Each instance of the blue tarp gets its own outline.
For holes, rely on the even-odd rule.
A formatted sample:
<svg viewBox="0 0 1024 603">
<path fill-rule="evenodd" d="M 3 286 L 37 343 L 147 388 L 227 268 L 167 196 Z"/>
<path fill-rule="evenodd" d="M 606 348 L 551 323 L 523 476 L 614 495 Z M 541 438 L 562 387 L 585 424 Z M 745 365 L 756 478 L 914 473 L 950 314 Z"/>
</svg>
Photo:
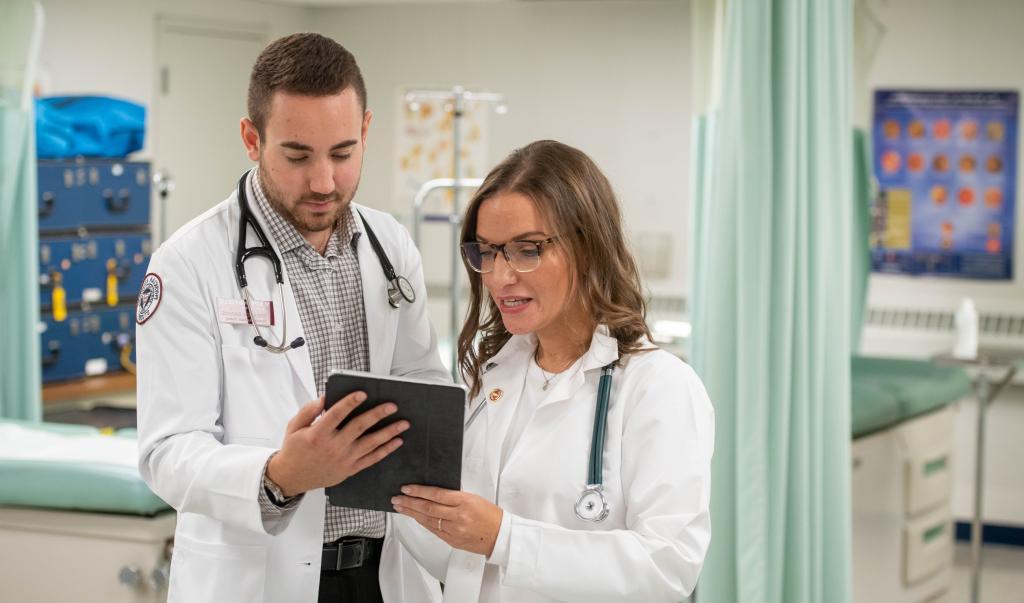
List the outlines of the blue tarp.
<svg viewBox="0 0 1024 603">
<path fill-rule="evenodd" d="M 64 96 L 36 99 L 37 156 L 41 158 L 104 157 L 123 157 L 142 148 L 144 144 L 146 111 L 144 106 L 133 102 L 109 97 L 89 96 Z"/>
</svg>

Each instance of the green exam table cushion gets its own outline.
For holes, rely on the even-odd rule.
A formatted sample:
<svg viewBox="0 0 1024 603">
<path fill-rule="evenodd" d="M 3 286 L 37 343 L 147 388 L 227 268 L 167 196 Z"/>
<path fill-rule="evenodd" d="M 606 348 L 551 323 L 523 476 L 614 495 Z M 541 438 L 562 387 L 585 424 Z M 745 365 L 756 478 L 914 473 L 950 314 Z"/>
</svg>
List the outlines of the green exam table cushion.
<svg viewBox="0 0 1024 603">
<path fill-rule="evenodd" d="M 940 367 L 929 361 L 888 358 L 853 356 L 851 360 L 852 398 L 852 436 L 856 438 L 887 428 L 942 407 L 972 393 L 971 381 L 963 367 Z"/>
<path fill-rule="evenodd" d="M 47 423 L 34 423 L 4 420 L 0 422 L 0 505 L 153 516 L 171 508 L 151 491 L 141 478 L 136 465 L 137 447 L 132 434 L 103 435 L 93 427 Z"/>
</svg>

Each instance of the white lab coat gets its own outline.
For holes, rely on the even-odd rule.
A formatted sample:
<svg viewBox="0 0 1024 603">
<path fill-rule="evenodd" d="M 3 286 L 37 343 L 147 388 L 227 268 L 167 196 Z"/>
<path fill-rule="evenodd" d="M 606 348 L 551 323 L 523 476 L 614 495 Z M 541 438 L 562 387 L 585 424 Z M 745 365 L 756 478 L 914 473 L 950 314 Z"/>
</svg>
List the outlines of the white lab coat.
<svg viewBox="0 0 1024 603">
<path fill-rule="evenodd" d="M 153 491 L 178 511 L 169 593 L 169 601 L 302 602 L 317 599 L 326 497 L 322 489 L 307 492 L 298 507 L 282 519 L 264 526 L 258 501 L 263 469 L 270 454 L 281 446 L 287 423 L 303 404 L 317 397 L 308 345 L 277 355 L 254 346 L 251 326 L 218 322 L 217 299 L 241 299 L 233 268 L 240 214 L 235 194 L 181 228 L 153 254 L 149 270 L 162 278 L 163 294 L 153 316 L 137 327 L 139 464 L 142 477 Z M 399 275 L 407 276 L 418 298 L 395 309 L 388 304 L 383 271 L 365 233 L 357 242 L 368 333 L 370 372 L 450 381 L 437 353 L 435 335 L 429 321 L 420 257 L 406 230 L 387 214 L 360 206 Z M 390 514 L 380 567 L 380 584 L 385 603 L 415 603 L 440 599 L 439 587 L 393 537 Z M 281 338 L 281 305 L 270 262 L 257 258 L 246 262 L 249 289 L 255 300 L 274 300 L 276 323 L 267 339 L 276 344 Z M 289 341 L 304 334 L 297 306 L 286 276 L 283 289 Z M 265 225 L 250 186 L 248 196 L 255 217 Z M 249 245 L 259 244 L 250 230 Z M 353 214 L 360 231 L 363 223 Z"/>
<path fill-rule="evenodd" d="M 498 504 L 511 519 L 509 562 L 500 575 L 499 599 L 504 603 L 524 601 L 680 601 L 694 589 L 710 539 L 709 496 L 714 423 L 713 410 L 702 383 L 690 367 L 661 349 L 632 355 L 614 371 L 603 460 L 603 482 L 611 513 L 603 522 L 593 523 L 576 518 L 573 507 L 586 482 L 600 369 L 618 358 L 617 342 L 600 326 L 578 372 L 557 382 L 538 407 L 501 469 L 501 449 L 512 414 L 498 412 L 498 404 L 513 404 L 521 394 L 525 374 L 537 343 L 533 336 L 513 336 L 492 360 L 495 366 L 482 376 L 483 387 L 467 409 L 467 416 L 496 387 L 504 392 L 498 401 L 488 405 L 467 429 L 464 445 L 462 488 Z M 395 516 L 398 536 L 427 569 L 445 583 L 444 601 L 467 602 L 479 600 L 486 557 L 451 548 L 406 516 Z"/>
</svg>

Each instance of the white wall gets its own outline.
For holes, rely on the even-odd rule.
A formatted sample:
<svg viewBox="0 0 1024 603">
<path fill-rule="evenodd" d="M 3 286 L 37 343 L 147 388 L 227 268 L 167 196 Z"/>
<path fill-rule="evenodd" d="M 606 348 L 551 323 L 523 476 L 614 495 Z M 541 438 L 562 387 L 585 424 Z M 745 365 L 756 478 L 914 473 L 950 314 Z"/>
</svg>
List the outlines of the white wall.
<svg viewBox="0 0 1024 603">
<path fill-rule="evenodd" d="M 555 1 L 464 5 L 400 6 L 388 5 L 319 10 L 313 19 L 319 29 L 355 53 L 367 82 L 370 107 L 375 114 L 358 200 L 408 218 L 412 199 L 395 198 L 393 183 L 397 166 L 396 131 L 400 95 L 405 88 L 463 86 L 505 93 L 511 112 L 492 118 L 488 159 L 492 166 L 514 148 L 540 138 L 554 138 L 586 151 L 606 172 L 624 205 L 627 227 L 634 239 L 656 232 L 672 235 L 670 274 L 666 279 L 647 281 L 653 291 L 682 295 L 685 280 L 690 119 L 689 2 L 675 1 Z M 447 239 L 434 235 L 426 251 L 428 282 L 447 282 Z"/>
<path fill-rule="evenodd" d="M 309 11 L 301 8 L 277 6 L 242 0 L 220 0 L 213 2 L 198 0 L 40 0 L 47 18 L 40 61 L 40 82 L 43 95 L 93 93 L 119 96 L 142 103 L 152 110 L 157 91 L 156 46 L 156 19 L 161 15 L 229 21 L 265 26 L 271 38 L 309 27 Z M 151 132 L 147 132 L 147 146 L 143 152 L 152 157 Z"/>
<path fill-rule="evenodd" d="M 886 28 L 876 57 L 868 75 L 869 94 L 875 89 L 888 87 L 1013 89 L 1024 92 L 1024 39 L 1019 32 L 1024 20 L 1024 3 L 1019 0 L 870 0 L 869 4 Z M 1015 280 L 1010 284 L 953 279 L 919 278 L 876 274 L 871 276 L 869 305 L 885 307 L 915 307 L 953 311 L 962 295 L 973 296 L 981 313 L 1024 313 L 1024 199 L 1024 170 L 1020 169 L 1022 158 L 1019 144 L 1018 161 L 1016 244 L 1014 260 Z M 1018 141 L 1024 139 L 1019 128 Z"/>
<path fill-rule="evenodd" d="M 885 33 L 867 78 L 869 89 L 857 92 L 867 96 L 873 89 L 889 87 L 1013 89 L 1024 92 L 1024 40 L 1019 31 L 1024 21 L 1024 2 L 1017 0 L 872 0 L 868 3 L 884 25 Z M 974 297 L 981 313 L 1024 313 L 1024 174 L 1019 144 L 1018 164 L 1015 278 L 1010 284 L 951 279 L 917 278 L 875 274 L 871 276 L 869 299 L 870 306 L 893 308 L 915 308 L 952 311 L 963 295 Z M 1024 388 L 1012 385 L 990 408 L 987 421 L 985 511 L 986 522 L 1024 526 L 1024 474 L 1020 469 L 1020 459 L 1024 458 L 1024 441 L 1018 435 L 1024 423 Z M 973 476 L 976 405 L 967 401 L 958 417 L 956 439 L 954 514 L 965 519 L 973 513 Z M 868 353 L 923 356 L 950 349 L 952 335 L 930 335 L 875 327 L 864 331 L 864 351 Z M 1020 340 L 1003 342 L 991 337 L 981 343 L 1021 346 Z M 893 339 L 911 336 L 915 343 Z"/>
<path fill-rule="evenodd" d="M 392 212 L 409 223 L 411 199 L 395 198 L 394 172 L 397 168 L 396 125 L 401 91 L 409 87 L 448 87 L 456 84 L 506 93 L 511 112 L 491 119 L 488 160 L 492 166 L 514 148 L 539 138 L 554 138 L 584 149 L 606 172 L 621 197 L 631 239 L 645 241 L 668 239 L 668 249 L 646 247 L 647 257 L 667 265 L 667 277 L 646 279 L 653 292 L 674 297 L 685 292 L 690 106 L 689 2 L 676 0 L 515 2 L 488 4 L 388 5 L 310 9 L 243 0 L 204 2 L 197 0 L 42 0 L 47 18 L 40 79 L 43 94 L 109 94 L 140 101 L 150 110 L 146 145 L 141 155 L 160 165 L 158 131 L 157 19 L 167 16 L 264 27 L 270 40 L 290 32 L 311 29 L 330 35 L 356 53 L 367 81 L 374 120 L 359 201 Z M 442 227 L 427 227 L 428 282 L 447 283 L 448 243 Z M 170 199 L 198 212 L 220 197 L 208 199 Z M 239 153 L 238 147 L 208 152 Z"/>
</svg>

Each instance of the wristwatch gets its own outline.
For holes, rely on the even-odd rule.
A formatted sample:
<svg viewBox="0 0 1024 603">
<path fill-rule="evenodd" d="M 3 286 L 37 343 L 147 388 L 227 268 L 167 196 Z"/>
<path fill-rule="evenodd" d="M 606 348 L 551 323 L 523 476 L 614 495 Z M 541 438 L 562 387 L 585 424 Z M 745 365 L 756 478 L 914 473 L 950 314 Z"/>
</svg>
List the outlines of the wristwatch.
<svg viewBox="0 0 1024 603">
<path fill-rule="evenodd" d="M 267 495 L 272 503 L 277 506 L 282 507 L 286 505 L 299 495 L 291 496 L 285 496 L 279 486 L 268 477 L 267 470 L 271 458 L 278 453 L 274 452 L 268 459 L 267 464 L 264 469 L 262 480 L 262 485 Z"/>
</svg>

